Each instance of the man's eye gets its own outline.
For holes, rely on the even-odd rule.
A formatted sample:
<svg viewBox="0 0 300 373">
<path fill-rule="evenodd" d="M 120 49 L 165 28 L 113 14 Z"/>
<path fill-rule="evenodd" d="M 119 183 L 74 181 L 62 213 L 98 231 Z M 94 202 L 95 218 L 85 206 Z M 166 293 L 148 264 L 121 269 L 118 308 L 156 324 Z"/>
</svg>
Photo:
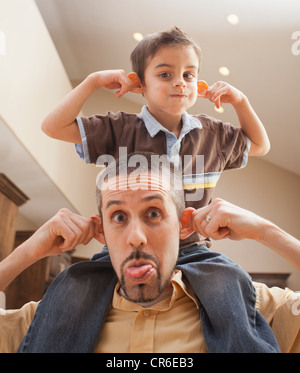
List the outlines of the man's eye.
<svg viewBox="0 0 300 373">
<path fill-rule="evenodd" d="M 113 218 L 113 220 L 117 223 L 122 223 L 126 221 L 126 216 L 124 214 L 118 213 L 116 214 L 114 214 L 112 218 Z"/>
<path fill-rule="evenodd" d="M 156 209 L 148 211 L 147 216 L 149 217 L 147 218 L 154 219 L 155 219 L 161 216 L 161 211 Z"/>
</svg>

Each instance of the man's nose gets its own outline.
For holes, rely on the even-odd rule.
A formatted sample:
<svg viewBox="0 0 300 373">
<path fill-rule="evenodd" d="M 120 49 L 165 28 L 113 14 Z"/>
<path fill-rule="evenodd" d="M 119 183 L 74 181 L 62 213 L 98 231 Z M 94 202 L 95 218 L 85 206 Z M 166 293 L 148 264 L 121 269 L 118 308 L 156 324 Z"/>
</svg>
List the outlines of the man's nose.
<svg viewBox="0 0 300 373">
<path fill-rule="evenodd" d="M 147 238 L 142 226 L 141 222 L 140 222 L 136 220 L 132 220 L 128 227 L 127 244 L 135 248 L 143 248 L 147 243 Z"/>
</svg>

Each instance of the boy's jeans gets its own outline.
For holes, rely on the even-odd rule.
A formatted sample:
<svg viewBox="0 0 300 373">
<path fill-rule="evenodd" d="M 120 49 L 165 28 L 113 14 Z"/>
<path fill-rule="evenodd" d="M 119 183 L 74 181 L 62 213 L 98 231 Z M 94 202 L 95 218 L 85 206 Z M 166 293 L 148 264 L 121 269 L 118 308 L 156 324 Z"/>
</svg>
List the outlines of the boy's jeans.
<svg viewBox="0 0 300 373">
<path fill-rule="evenodd" d="M 208 352 L 250 352 L 254 353 L 265 352 L 280 352 L 277 341 L 268 323 L 255 308 L 256 298 L 256 292 L 249 275 L 239 266 L 222 254 L 210 251 L 205 245 L 200 246 L 196 245 L 180 250 L 177 268 L 182 271 L 200 301 L 201 305 L 199 312 L 202 323 L 203 332 Z"/>
<path fill-rule="evenodd" d="M 249 275 L 224 255 L 212 252 L 205 247 L 196 245 L 180 250 L 177 266 L 183 273 L 200 301 L 200 314 L 204 336 L 208 352 L 280 352 L 276 339 L 270 327 L 266 321 L 255 309 L 255 290 Z M 117 278 L 111 264 L 107 248 L 94 256 L 91 261 L 77 263 L 68 268 L 57 277 L 47 291 L 43 299 L 38 306 L 32 322 L 27 333 L 19 347 L 18 352 L 93 352 L 110 306 Z"/>
</svg>

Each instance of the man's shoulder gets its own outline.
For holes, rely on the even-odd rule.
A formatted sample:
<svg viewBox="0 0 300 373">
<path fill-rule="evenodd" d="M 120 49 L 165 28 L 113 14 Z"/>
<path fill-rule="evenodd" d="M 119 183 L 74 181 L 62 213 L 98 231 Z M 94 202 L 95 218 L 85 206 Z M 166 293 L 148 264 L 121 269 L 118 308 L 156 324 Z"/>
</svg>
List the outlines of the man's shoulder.
<svg viewBox="0 0 300 373">
<path fill-rule="evenodd" d="M 257 297 L 256 302 L 256 308 L 263 314 L 267 313 L 270 314 L 274 313 L 279 308 L 284 305 L 289 307 L 293 307 L 295 300 L 300 300 L 300 294 L 293 291 L 287 288 L 283 289 L 275 286 L 273 287 L 269 287 L 262 283 L 257 282 L 253 282 L 254 286 L 256 290 Z"/>
</svg>

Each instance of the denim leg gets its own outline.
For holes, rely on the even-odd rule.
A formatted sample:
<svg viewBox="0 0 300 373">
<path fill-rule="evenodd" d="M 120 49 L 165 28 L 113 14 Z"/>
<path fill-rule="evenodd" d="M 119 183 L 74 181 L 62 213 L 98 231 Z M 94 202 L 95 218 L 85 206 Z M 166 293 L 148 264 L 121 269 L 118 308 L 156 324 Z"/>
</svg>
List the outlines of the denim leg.
<svg viewBox="0 0 300 373">
<path fill-rule="evenodd" d="M 199 299 L 201 304 L 199 313 L 201 318 L 203 332 L 208 352 L 280 352 L 276 339 L 270 327 L 264 318 L 255 310 L 256 293 L 250 276 L 239 266 L 222 254 L 213 252 L 204 246 L 199 246 L 195 245 L 181 250 L 178 259 L 177 268 L 181 270 Z"/>
<path fill-rule="evenodd" d="M 48 289 L 38 306 L 31 324 L 25 336 L 18 349 L 18 352 L 41 352 L 45 353 L 54 352 L 63 352 L 67 353 L 72 352 L 93 352 L 101 330 L 104 324 L 107 312 L 110 307 L 117 278 L 111 264 L 107 250 L 104 250 L 100 253 L 95 255 L 91 261 L 85 261 L 77 263 L 69 267 L 59 275 L 55 279 Z"/>
<path fill-rule="evenodd" d="M 112 266 L 109 254 L 108 249 L 106 245 L 104 245 L 101 251 L 101 252 L 94 254 L 91 260 L 93 261 L 98 260 L 96 261 L 107 263 L 107 266 L 109 266 L 109 264 Z"/>
</svg>

